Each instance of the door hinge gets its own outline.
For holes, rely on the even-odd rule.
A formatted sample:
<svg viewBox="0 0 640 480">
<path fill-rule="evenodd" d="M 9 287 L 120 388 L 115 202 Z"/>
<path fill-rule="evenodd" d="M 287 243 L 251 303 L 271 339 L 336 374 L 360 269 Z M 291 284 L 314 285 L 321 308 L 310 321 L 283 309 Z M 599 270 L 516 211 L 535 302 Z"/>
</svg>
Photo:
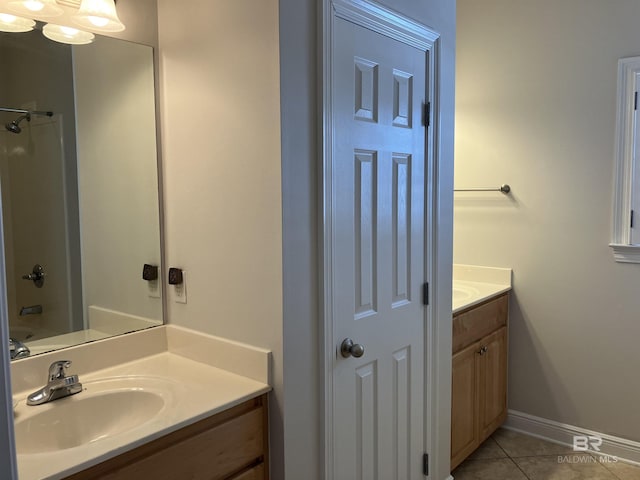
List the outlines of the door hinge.
<svg viewBox="0 0 640 480">
<path fill-rule="evenodd" d="M 637 90 L 634 94 L 634 110 L 637 110 L 638 102 L 638 94 Z"/>
<path fill-rule="evenodd" d="M 430 475 L 429 474 L 429 454 L 425 453 L 423 456 L 423 474 L 426 476 Z"/>
<path fill-rule="evenodd" d="M 630 215 L 630 228 L 634 228 L 634 210 L 631 210 Z"/>
<path fill-rule="evenodd" d="M 429 305 L 429 283 L 427 282 L 423 284 L 423 304 L 425 305 Z"/>
<path fill-rule="evenodd" d="M 431 106 L 430 102 L 427 102 L 424 106 L 424 124 L 427 128 L 428 127 L 430 126 Z"/>
</svg>

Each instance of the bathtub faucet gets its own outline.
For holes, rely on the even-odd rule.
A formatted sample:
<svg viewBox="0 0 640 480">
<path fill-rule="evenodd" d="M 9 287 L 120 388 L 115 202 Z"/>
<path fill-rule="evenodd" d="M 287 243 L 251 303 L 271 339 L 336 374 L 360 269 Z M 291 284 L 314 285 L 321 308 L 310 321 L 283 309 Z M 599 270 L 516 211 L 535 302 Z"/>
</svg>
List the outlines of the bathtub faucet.
<svg viewBox="0 0 640 480">
<path fill-rule="evenodd" d="M 30 356 L 30 351 L 28 347 L 23 343 L 17 340 L 11 338 L 9 339 L 10 357 L 12 360 L 16 359 L 25 358 Z"/>
<path fill-rule="evenodd" d="M 44 311 L 41 305 L 32 305 L 34 306 L 22 307 L 19 314 L 21 316 L 40 314 Z"/>
</svg>

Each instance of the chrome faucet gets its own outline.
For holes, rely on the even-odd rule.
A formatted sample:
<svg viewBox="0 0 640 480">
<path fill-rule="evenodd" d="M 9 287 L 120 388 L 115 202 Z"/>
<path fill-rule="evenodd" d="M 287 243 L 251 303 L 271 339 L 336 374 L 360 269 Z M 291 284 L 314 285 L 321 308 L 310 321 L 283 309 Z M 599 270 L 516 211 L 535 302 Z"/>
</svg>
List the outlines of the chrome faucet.
<svg viewBox="0 0 640 480">
<path fill-rule="evenodd" d="M 25 344 L 20 341 L 10 338 L 9 341 L 10 357 L 12 360 L 16 359 L 25 358 L 30 356 L 30 350 Z"/>
<path fill-rule="evenodd" d="M 48 382 L 44 387 L 28 396 L 27 401 L 27 405 L 34 406 L 50 402 L 55 400 L 61 398 L 76 394 L 82 391 L 82 385 L 79 381 L 78 375 L 65 376 L 65 369 L 71 365 L 71 361 L 64 360 L 52 363 L 49 368 L 48 378 Z"/>
</svg>

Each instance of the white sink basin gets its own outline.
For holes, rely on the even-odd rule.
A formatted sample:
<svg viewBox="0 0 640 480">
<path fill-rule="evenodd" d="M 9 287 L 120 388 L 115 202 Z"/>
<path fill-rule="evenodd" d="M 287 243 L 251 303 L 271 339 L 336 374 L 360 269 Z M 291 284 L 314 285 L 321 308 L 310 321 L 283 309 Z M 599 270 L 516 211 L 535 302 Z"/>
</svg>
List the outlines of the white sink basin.
<svg viewBox="0 0 640 480">
<path fill-rule="evenodd" d="M 457 302 L 467 300 L 479 295 L 478 289 L 473 287 L 463 285 L 455 284 L 454 283 L 452 291 L 453 296 L 452 301 Z"/>
<path fill-rule="evenodd" d="M 488 299 L 512 289 L 510 283 L 500 284 L 454 279 L 452 287 L 452 312 L 455 313 L 480 303 Z"/>
<path fill-rule="evenodd" d="M 16 446 L 18 454 L 38 454 L 65 450 L 101 441 L 144 426 L 162 413 L 172 400 L 172 383 L 150 377 L 115 377 L 113 378 L 87 383 L 83 391 L 75 395 L 57 400 L 44 405 L 21 408 L 15 419 Z"/>
</svg>

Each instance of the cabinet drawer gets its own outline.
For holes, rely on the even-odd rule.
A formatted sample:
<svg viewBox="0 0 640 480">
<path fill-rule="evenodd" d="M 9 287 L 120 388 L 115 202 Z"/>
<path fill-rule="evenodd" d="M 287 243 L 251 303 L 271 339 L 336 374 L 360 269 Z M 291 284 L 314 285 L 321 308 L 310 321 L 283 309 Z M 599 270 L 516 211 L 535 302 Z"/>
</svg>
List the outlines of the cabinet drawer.
<svg viewBox="0 0 640 480">
<path fill-rule="evenodd" d="M 483 304 L 475 307 L 465 312 L 458 314 L 453 317 L 453 354 L 470 345 L 501 327 L 506 325 L 508 313 L 508 294 L 504 294 Z"/>
<path fill-rule="evenodd" d="M 264 464 L 260 464 L 255 467 L 251 468 L 251 469 L 231 478 L 230 480 L 265 480 L 264 468 Z"/>
<path fill-rule="evenodd" d="M 141 479 L 146 478 L 169 480 L 178 478 L 201 479 L 223 479 L 234 473 L 261 456 L 263 450 L 262 439 L 262 411 L 256 409 L 188 439 L 180 443 L 167 448 L 141 460 L 132 465 L 117 472 L 113 478 Z M 214 475 L 209 474 L 212 465 L 216 466 Z M 197 472 L 208 473 L 200 477 Z M 187 457 L 189 462 L 182 462 Z M 176 478 L 176 473 L 183 476 Z"/>
<path fill-rule="evenodd" d="M 266 404 L 266 395 L 244 403 L 142 446 L 68 478 L 68 480 L 138 480 L 142 479 L 165 480 L 185 479 L 196 480 L 218 480 L 235 479 L 235 475 L 249 475 L 237 477 L 242 480 L 260 480 L 266 477 L 264 466 L 261 462 L 266 461 L 268 449 L 267 441 Z M 261 465 L 262 471 L 259 467 L 255 472 L 245 469 Z"/>
</svg>

